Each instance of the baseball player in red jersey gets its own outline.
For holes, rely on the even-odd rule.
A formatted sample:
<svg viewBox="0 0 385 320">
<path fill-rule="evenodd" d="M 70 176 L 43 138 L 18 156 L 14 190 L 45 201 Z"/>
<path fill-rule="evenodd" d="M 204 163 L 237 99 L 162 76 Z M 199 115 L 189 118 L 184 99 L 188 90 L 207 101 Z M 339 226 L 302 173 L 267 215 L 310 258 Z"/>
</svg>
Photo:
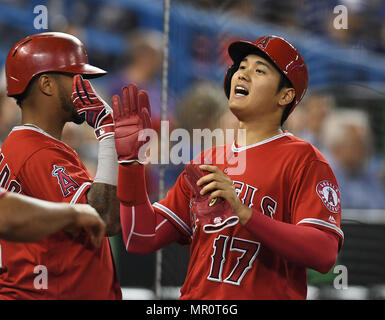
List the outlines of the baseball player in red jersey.
<svg viewBox="0 0 385 320">
<path fill-rule="evenodd" d="M 96 94 L 88 81 L 80 77 L 95 77 L 103 75 L 105 71 L 89 64 L 84 45 L 75 37 L 62 33 L 49 32 L 30 36 L 18 42 L 10 51 L 6 60 L 6 73 L 8 96 L 14 97 L 21 108 L 22 116 L 22 125 L 14 127 L 2 146 L 0 157 L 0 166 L 1 186 L 9 191 L 19 193 L 47 201 L 90 204 L 96 209 L 106 224 L 106 233 L 108 237 L 120 231 L 119 214 L 119 203 L 116 197 L 116 186 L 111 169 L 117 167 L 112 128 L 113 120 L 106 104 Z M 121 299 L 121 292 L 116 273 L 108 238 L 104 238 L 101 247 L 96 249 L 87 245 L 88 240 L 85 234 L 75 238 L 67 232 L 60 231 L 37 242 L 29 243 L 18 243 L 0 240 L 2 264 L 0 268 L 0 299 Z M 96 136 L 99 140 L 99 158 L 96 176 L 92 178 L 74 150 L 60 140 L 62 131 L 66 122 L 82 123 L 85 119 L 95 130 Z M 46 267 L 48 286 L 43 289 L 34 285 L 35 274 L 33 269 L 40 264 Z"/>
<path fill-rule="evenodd" d="M 9 192 L 0 187 L 0 238 L 10 241 L 37 241 L 58 231 L 64 229 L 73 233 L 80 233 L 83 229 L 90 234 L 93 246 L 99 247 L 103 239 L 105 232 L 105 224 L 94 208 L 87 204 L 76 204 L 72 205 L 65 203 L 56 203 L 44 201 L 18 194 Z"/>
<path fill-rule="evenodd" d="M 308 83 L 307 66 L 296 48 L 282 38 L 274 36 L 265 36 L 253 42 L 239 41 L 231 43 L 228 51 L 233 63 L 226 74 L 224 88 L 229 100 L 229 108 L 239 120 L 239 128 L 247 131 L 243 141 L 239 135 L 233 143 L 208 150 L 186 167 L 164 199 L 151 205 L 145 192 L 144 171 L 139 151 L 142 143 L 138 137 L 141 130 L 150 127 L 150 108 L 144 92 L 131 85 L 122 89 L 122 98 L 114 95 L 113 102 L 115 125 L 115 139 L 119 162 L 118 195 L 121 201 L 121 220 L 125 245 L 129 252 L 144 253 L 156 250 L 172 242 L 177 242 L 190 245 L 190 260 L 185 282 L 181 289 L 181 299 L 305 299 L 307 295 L 306 267 L 324 273 L 328 272 L 335 262 L 343 241 L 343 233 L 340 228 L 341 214 L 340 192 L 336 179 L 328 163 L 317 149 L 310 144 L 281 129 L 283 123 L 303 97 Z M 196 164 L 197 160 L 211 158 L 210 163 Z M 234 168 L 244 163 L 244 169 L 239 172 Z"/>
</svg>

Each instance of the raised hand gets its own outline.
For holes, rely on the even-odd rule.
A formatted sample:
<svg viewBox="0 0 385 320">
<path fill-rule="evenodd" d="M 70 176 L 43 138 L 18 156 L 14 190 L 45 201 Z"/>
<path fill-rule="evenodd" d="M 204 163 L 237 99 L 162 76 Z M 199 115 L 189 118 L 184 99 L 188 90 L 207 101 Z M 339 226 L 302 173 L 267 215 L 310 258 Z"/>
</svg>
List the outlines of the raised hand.
<svg viewBox="0 0 385 320">
<path fill-rule="evenodd" d="M 115 125 L 115 144 L 119 163 L 128 163 L 136 161 L 143 164 L 145 161 L 145 151 L 139 154 L 140 148 L 147 142 L 143 138 L 145 129 L 149 129 L 152 127 L 151 122 L 151 113 L 150 104 L 147 93 L 143 90 L 139 90 L 135 84 L 130 84 L 128 87 L 126 86 L 122 88 L 121 99 L 118 94 L 113 96 L 112 99 L 113 114 Z"/>
<path fill-rule="evenodd" d="M 72 100 L 78 113 L 94 130 L 96 138 L 100 141 L 109 136 L 114 136 L 114 126 L 111 107 L 98 95 L 88 80 L 83 79 L 81 75 L 75 75 L 73 79 L 72 94 Z"/>
</svg>

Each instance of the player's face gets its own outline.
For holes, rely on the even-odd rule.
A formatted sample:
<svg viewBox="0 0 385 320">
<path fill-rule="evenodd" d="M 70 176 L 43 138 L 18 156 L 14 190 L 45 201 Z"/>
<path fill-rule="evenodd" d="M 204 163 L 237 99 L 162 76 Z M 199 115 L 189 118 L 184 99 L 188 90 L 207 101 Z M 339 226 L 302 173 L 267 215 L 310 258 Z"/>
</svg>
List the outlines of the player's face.
<svg viewBox="0 0 385 320">
<path fill-rule="evenodd" d="M 279 98 L 277 90 L 280 79 L 280 74 L 272 64 L 265 59 L 257 55 L 252 54 L 247 56 L 242 60 L 238 69 L 232 77 L 229 104 L 230 109 L 237 117 L 241 121 L 243 121 L 261 118 L 261 116 L 269 115 L 278 111 L 277 104 Z"/>
<path fill-rule="evenodd" d="M 60 74 L 58 80 L 59 78 L 58 94 L 60 106 L 63 112 L 66 121 L 71 121 L 77 124 L 81 124 L 84 120 L 84 119 L 80 117 L 76 110 L 71 98 L 72 92 L 72 83 L 73 75 Z"/>
</svg>

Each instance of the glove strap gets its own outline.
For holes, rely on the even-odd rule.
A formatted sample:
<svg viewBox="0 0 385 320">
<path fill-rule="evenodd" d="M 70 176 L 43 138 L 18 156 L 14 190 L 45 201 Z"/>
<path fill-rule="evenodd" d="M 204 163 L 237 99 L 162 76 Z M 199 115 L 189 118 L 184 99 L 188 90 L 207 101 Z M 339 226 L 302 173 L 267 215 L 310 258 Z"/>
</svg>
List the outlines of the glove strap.
<svg viewBox="0 0 385 320">
<path fill-rule="evenodd" d="M 109 136 L 113 136 L 114 134 L 114 124 L 106 124 L 108 125 L 104 125 L 94 130 L 94 133 L 97 139 L 100 141 Z"/>
</svg>

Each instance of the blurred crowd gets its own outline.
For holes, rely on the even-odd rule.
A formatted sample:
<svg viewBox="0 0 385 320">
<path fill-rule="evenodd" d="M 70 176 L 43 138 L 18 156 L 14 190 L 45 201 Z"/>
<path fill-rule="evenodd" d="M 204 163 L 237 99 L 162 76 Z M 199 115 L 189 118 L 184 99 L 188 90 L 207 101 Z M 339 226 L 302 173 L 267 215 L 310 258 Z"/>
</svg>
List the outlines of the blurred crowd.
<svg viewBox="0 0 385 320">
<path fill-rule="evenodd" d="M 385 181 L 383 173 L 385 163 L 382 156 L 374 148 L 372 126 L 367 111 L 363 109 L 346 108 L 337 105 L 335 97 L 328 92 L 308 92 L 304 100 L 295 110 L 285 125 L 286 129 L 301 138 L 311 143 L 320 150 L 332 167 L 340 187 L 342 207 L 346 209 L 385 209 Z"/>
<path fill-rule="evenodd" d="M 373 118 L 364 103 L 359 107 L 346 106 L 329 90 L 318 91 L 311 87 L 305 99 L 297 108 L 285 125 L 285 129 L 318 147 L 331 164 L 340 184 L 343 208 L 370 209 L 385 209 L 385 168 L 382 155 L 383 131 L 373 131 Z M 157 28 L 143 29 L 134 12 L 127 7 L 123 8 L 105 1 L 77 1 L 47 0 L 50 17 L 50 31 L 64 31 L 75 35 L 84 41 L 87 47 L 85 26 L 97 28 L 101 32 L 119 33 L 125 38 L 123 50 L 116 55 L 110 50 L 94 49 L 88 51 L 90 62 L 110 71 L 104 80 L 92 81 L 98 92 L 107 101 L 111 101 L 112 95 L 119 94 L 122 86 L 133 82 L 149 93 L 153 114 L 154 128 L 159 131 L 160 127 L 162 99 L 162 34 Z M 262 22 L 311 33 L 350 47 L 360 47 L 380 53 L 385 53 L 385 1 L 346 0 L 336 1 L 293 0 L 279 1 L 263 0 L 259 1 L 249 0 L 173 0 L 173 2 L 207 12 L 221 12 L 237 17 L 243 21 Z M 236 128 L 236 120 L 227 108 L 227 102 L 220 84 L 207 79 L 194 78 L 183 92 L 167 91 L 167 118 L 171 128 L 197 129 Z M 96 171 L 98 145 L 91 129 L 85 124 L 80 126 L 67 124 L 62 139 L 76 150 L 92 174 Z M 20 113 L 14 101 L 6 96 L 3 70 L 0 85 L 0 143 L 7 135 L 13 126 L 20 123 Z M 25 30 L 6 24 L 0 20 L 0 33 L 4 50 L 26 35 Z M 331 27 L 335 14 L 332 9 L 339 4 L 346 5 L 349 13 L 349 29 L 337 30 Z M 159 166 L 152 165 L 147 170 L 150 200 L 158 200 L 158 188 Z M 204 62 L 210 52 L 204 50 L 204 39 L 198 35 L 193 47 L 189 48 L 198 62 Z M 167 166 L 165 180 L 166 190 L 173 185 L 183 166 Z M 10 4 L 19 8 L 27 7 L 31 4 L 26 0 L 0 0 L 0 4 Z"/>
<path fill-rule="evenodd" d="M 256 22 L 264 22 L 280 26 L 286 28 L 291 28 L 301 32 L 310 33 L 324 37 L 333 42 L 351 47 L 371 50 L 382 53 L 385 52 L 385 24 L 384 20 L 385 12 L 385 2 L 381 0 L 373 0 L 369 1 L 361 0 L 325 0 L 321 1 L 311 0 L 282 0 L 278 1 L 266 0 L 257 1 L 251 0 L 180 0 L 180 2 L 193 5 L 198 8 L 206 10 L 227 12 L 227 14 L 236 16 L 243 20 L 248 20 Z M 346 7 L 348 15 L 348 29 L 337 29 L 333 27 L 333 20 L 342 12 L 337 9 L 334 11 L 337 5 L 342 5 Z"/>
</svg>

